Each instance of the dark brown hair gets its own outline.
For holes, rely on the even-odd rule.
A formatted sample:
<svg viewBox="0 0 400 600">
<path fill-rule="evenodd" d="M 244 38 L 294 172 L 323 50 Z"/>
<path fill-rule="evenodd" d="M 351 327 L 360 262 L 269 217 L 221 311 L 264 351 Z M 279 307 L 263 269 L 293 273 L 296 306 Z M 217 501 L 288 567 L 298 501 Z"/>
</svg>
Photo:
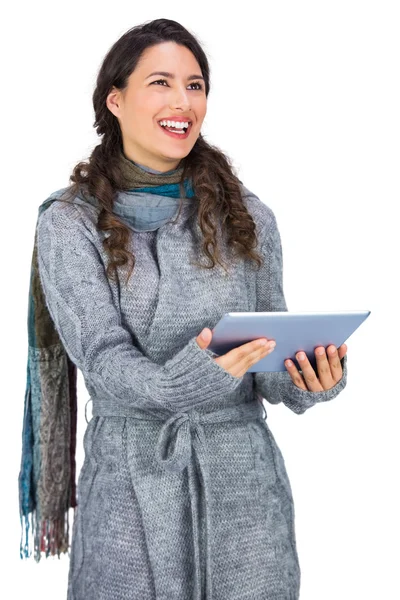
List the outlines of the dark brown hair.
<svg viewBox="0 0 400 600">
<path fill-rule="evenodd" d="M 118 120 L 107 107 L 106 99 L 113 87 L 123 90 L 127 87 L 129 77 L 136 67 L 144 50 L 160 43 L 172 41 L 188 48 L 197 60 L 204 78 L 206 97 L 210 90 L 210 69 L 206 55 L 196 38 L 178 22 L 168 19 L 157 19 L 131 28 L 117 40 L 105 56 L 97 77 L 96 87 L 92 97 L 95 116 L 94 126 L 99 136 L 103 136 L 101 143 L 94 148 L 87 162 L 79 162 L 74 168 L 69 180 L 73 183 L 67 188 L 67 196 L 84 195 L 85 190 L 97 199 L 101 207 L 98 217 L 97 229 L 109 232 L 109 236 L 102 243 L 110 259 L 107 269 L 107 277 L 114 278 L 118 268 L 132 261 L 128 277 L 132 274 L 136 257 L 126 248 L 132 232 L 113 212 L 113 204 L 116 194 L 123 186 L 119 157 L 122 150 L 122 136 Z M 220 259 L 216 230 L 220 226 L 229 249 L 236 248 L 240 256 L 254 259 L 261 267 L 262 259 L 258 253 L 253 251 L 257 244 L 255 224 L 243 201 L 238 178 L 234 173 L 231 161 L 222 151 L 208 143 L 200 133 L 192 149 L 179 165 L 184 167 L 180 184 L 181 196 L 180 211 L 185 194 L 183 180 L 190 178 L 198 207 L 197 218 L 203 237 L 203 252 L 212 261 L 210 266 L 198 265 L 204 268 L 213 268 L 217 262 L 225 269 Z"/>
</svg>

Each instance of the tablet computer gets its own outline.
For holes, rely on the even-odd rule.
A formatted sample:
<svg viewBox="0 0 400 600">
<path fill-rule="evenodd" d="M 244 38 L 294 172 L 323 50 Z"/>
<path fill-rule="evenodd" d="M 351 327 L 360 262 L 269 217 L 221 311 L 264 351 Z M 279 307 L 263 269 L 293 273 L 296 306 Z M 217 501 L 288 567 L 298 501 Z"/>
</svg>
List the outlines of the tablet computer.
<svg viewBox="0 0 400 600">
<path fill-rule="evenodd" d="M 208 348 L 218 355 L 222 355 L 237 347 L 255 339 L 264 337 L 276 340 L 276 346 L 274 351 L 250 367 L 247 372 L 287 371 L 283 361 L 290 358 L 299 369 L 300 366 L 294 355 L 301 350 L 305 352 L 313 368 L 317 372 L 316 358 L 314 352 L 316 347 L 321 346 L 325 347 L 334 344 L 337 348 L 344 343 L 365 320 L 369 315 L 371 311 L 367 310 L 357 311 L 321 312 L 238 312 L 226 313 L 212 330 L 213 338 Z"/>
</svg>

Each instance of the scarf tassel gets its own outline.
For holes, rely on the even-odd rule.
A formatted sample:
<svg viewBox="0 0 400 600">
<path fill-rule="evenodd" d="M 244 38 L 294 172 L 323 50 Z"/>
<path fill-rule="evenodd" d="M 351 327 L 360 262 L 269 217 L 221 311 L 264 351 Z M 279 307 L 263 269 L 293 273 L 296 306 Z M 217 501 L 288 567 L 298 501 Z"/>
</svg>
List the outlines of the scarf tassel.
<svg viewBox="0 0 400 600">
<path fill-rule="evenodd" d="M 35 509 L 33 512 L 22 517 L 22 532 L 20 550 L 20 559 L 29 558 L 33 555 L 35 561 L 40 562 L 43 553 L 46 558 L 57 555 L 59 559 L 62 553 L 70 553 L 70 522 L 69 511 L 66 511 L 63 519 L 38 519 L 38 513 Z M 33 539 L 33 549 L 29 545 L 30 539 Z M 73 519 L 75 519 L 75 507 L 73 510 Z M 31 536 L 28 534 L 31 528 Z"/>
<path fill-rule="evenodd" d="M 36 562 L 40 561 L 42 553 L 47 557 L 69 553 L 70 546 L 69 539 L 70 521 L 69 508 L 73 508 L 73 521 L 77 505 L 75 477 L 76 470 L 75 463 L 77 412 L 77 369 L 66 354 L 64 361 L 56 360 L 57 368 L 68 380 L 68 385 L 64 387 L 63 402 L 67 404 L 70 417 L 69 436 L 67 440 L 58 439 L 61 452 L 65 443 L 69 446 L 69 468 L 63 473 L 63 484 L 59 498 L 51 497 L 54 502 L 50 502 L 48 497 L 39 494 L 42 459 L 44 455 L 56 450 L 57 438 L 52 437 L 52 449 L 42 441 L 40 445 L 40 452 L 35 451 L 34 440 L 40 440 L 40 419 L 32 408 L 32 393 L 31 378 L 37 379 L 39 371 L 31 365 L 31 352 L 28 359 L 22 442 L 22 458 L 19 479 L 20 517 L 21 526 L 20 559 L 29 558 L 33 555 Z M 63 512 L 58 509 L 58 517 L 41 517 L 42 507 L 39 499 L 43 498 L 47 505 L 52 505 L 54 514 L 54 506 L 62 506 L 65 495 L 68 501 Z M 35 388 L 34 405 L 41 401 L 40 382 Z M 47 368 L 55 369 L 55 363 L 50 361 Z M 51 415 L 52 419 L 57 420 L 57 413 Z M 67 495 L 62 491 L 68 490 Z"/>
</svg>

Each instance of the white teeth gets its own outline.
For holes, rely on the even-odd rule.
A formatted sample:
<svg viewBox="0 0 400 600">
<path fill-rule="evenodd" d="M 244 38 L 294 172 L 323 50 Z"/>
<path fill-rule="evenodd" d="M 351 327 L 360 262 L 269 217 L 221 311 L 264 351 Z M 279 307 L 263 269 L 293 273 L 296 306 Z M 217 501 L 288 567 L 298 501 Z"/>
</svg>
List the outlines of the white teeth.
<svg viewBox="0 0 400 600">
<path fill-rule="evenodd" d="M 161 126 L 163 126 L 172 127 L 177 129 L 181 129 L 185 127 L 187 128 L 189 127 L 189 123 L 187 122 L 180 122 L 165 120 L 159 122 Z"/>
</svg>

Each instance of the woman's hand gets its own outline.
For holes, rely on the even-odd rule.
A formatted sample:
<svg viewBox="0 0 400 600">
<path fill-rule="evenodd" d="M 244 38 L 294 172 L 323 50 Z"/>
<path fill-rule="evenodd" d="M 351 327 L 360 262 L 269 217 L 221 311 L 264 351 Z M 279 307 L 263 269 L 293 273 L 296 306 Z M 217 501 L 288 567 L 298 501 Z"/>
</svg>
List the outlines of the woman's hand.
<svg viewBox="0 0 400 600">
<path fill-rule="evenodd" d="M 233 376 L 239 378 L 243 376 L 251 366 L 274 351 L 275 342 L 266 338 L 260 338 L 246 343 L 233 349 L 225 354 L 212 359 Z M 212 337 L 212 332 L 209 328 L 206 328 L 197 336 L 196 340 L 201 349 L 205 349 L 210 344 Z M 264 345 L 260 345 L 261 340 L 268 342 Z M 272 347 L 269 342 L 273 343 Z"/>
<path fill-rule="evenodd" d="M 297 352 L 296 357 L 302 371 L 302 375 L 291 360 L 286 360 L 285 365 L 295 385 L 301 389 L 308 391 L 318 392 L 330 389 L 335 386 L 342 376 L 342 367 L 340 361 L 347 352 L 347 348 L 346 344 L 342 344 L 338 349 L 333 345 L 328 346 L 326 353 L 324 347 L 319 345 L 315 350 L 319 380 L 304 351 L 302 352 Z"/>
</svg>

